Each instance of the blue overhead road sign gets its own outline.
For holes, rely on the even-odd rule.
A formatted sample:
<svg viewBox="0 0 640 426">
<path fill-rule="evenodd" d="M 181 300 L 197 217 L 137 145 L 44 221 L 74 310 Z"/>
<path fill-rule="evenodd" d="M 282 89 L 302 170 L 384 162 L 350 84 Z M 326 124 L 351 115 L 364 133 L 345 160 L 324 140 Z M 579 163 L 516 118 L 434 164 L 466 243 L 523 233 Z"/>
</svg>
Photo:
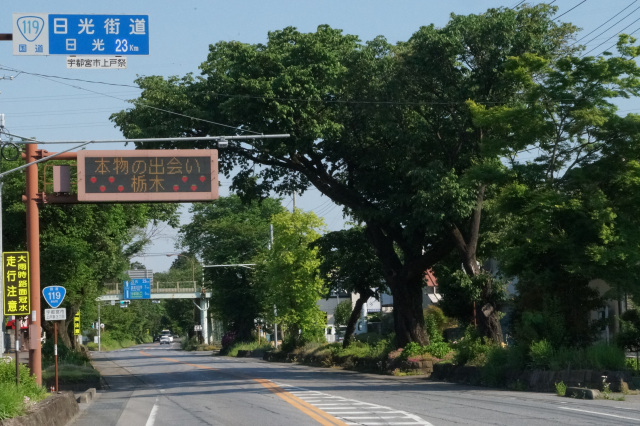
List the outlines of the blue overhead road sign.
<svg viewBox="0 0 640 426">
<path fill-rule="evenodd" d="M 149 55 L 149 20 L 148 15 L 94 15 L 90 14 L 80 15 L 49 14 L 48 18 L 49 28 L 49 54 L 86 55 Z"/>
<path fill-rule="evenodd" d="M 28 14 L 13 14 L 13 55 L 48 55 L 59 54 L 80 56 L 93 55 L 124 56 L 149 54 L 149 15 L 127 15 L 59 14 L 32 13 Z"/>
<path fill-rule="evenodd" d="M 124 299 L 150 299 L 151 290 L 150 283 L 150 279 L 145 278 L 143 279 L 133 279 L 130 281 L 125 281 L 124 286 L 123 293 Z"/>
</svg>

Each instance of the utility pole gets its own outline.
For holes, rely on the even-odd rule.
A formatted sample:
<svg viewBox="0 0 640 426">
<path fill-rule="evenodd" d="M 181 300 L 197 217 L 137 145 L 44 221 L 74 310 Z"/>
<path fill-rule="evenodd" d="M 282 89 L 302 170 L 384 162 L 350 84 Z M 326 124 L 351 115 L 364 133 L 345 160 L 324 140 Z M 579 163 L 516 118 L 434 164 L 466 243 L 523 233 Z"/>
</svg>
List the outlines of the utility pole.
<svg viewBox="0 0 640 426">
<path fill-rule="evenodd" d="M 33 143 L 26 144 L 25 160 L 30 166 L 26 168 L 26 205 L 27 227 L 27 245 L 30 256 L 30 271 L 31 287 L 30 291 L 31 303 L 31 319 L 29 332 L 39 336 L 41 328 L 40 305 L 40 242 L 39 219 L 38 194 L 38 168 L 37 164 L 33 164 L 38 158 L 37 145 Z M 36 345 L 29 347 L 29 365 L 31 373 L 36 377 L 36 384 L 42 385 L 42 367 L 40 341 L 38 340 Z"/>
<path fill-rule="evenodd" d="M 294 191 L 293 194 L 293 208 L 292 212 L 295 212 L 297 199 L 297 191 Z"/>
<path fill-rule="evenodd" d="M 276 350 L 278 347 L 278 337 L 277 316 L 277 308 L 275 304 L 274 305 L 274 330 L 275 340 L 274 340 Z M 273 226 L 274 225 L 270 224 L 270 238 L 269 249 L 272 250 L 273 248 Z M 295 197 L 294 198 L 294 210 L 295 208 Z M 294 194 L 295 195 L 295 191 Z"/>
<path fill-rule="evenodd" d="M 0 273 L 0 320 L 3 322 L 0 325 L 0 332 L 1 336 L 0 341 L 0 356 L 4 355 L 5 349 L 5 332 L 4 311 L 3 313 L 4 306 L 3 293 L 4 289 L 3 274 Z M 0 257 L 2 254 L 3 250 L 2 239 L 3 241 L 2 214 L 2 197 L 3 181 L 0 177 Z M 5 118 L 4 114 L 0 114 L 0 132 L 4 129 L 5 125 Z M 4 148 L 2 141 L 0 142 Z M 16 359 L 16 365 L 17 363 L 17 357 Z"/>
</svg>

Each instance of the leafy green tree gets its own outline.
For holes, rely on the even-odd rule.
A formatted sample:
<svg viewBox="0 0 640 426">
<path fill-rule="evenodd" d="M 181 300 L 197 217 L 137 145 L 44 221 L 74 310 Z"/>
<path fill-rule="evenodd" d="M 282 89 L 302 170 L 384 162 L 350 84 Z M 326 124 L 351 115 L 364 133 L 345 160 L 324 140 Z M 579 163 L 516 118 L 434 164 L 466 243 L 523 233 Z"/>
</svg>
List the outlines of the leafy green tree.
<svg viewBox="0 0 640 426">
<path fill-rule="evenodd" d="M 233 41 L 213 44 L 206 62 L 201 65 L 202 77 L 163 78 L 155 76 L 138 79 L 142 92 L 133 109 L 114 114 L 113 119 L 128 137 L 219 134 L 219 123 L 232 123 L 241 134 L 289 133 L 291 138 L 232 141 L 222 155 L 222 170 L 228 174 L 235 169 L 234 187 L 248 197 L 264 196 L 270 189 L 283 194 L 313 186 L 344 208 L 354 219 L 365 224 L 366 234 L 379 259 L 386 283 L 393 295 L 397 345 L 404 346 L 411 341 L 427 343 L 421 300 L 424 272 L 456 249 L 468 276 L 484 276 L 477 259 L 482 209 L 488 177 L 478 172 L 500 163 L 496 154 L 484 157 L 485 131 L 474 123 L 469 106 L 463 101 L 470 99 L 492 105 L 502 104 L 518 96 L 519 83 L 505 77 L 508 58 L 532 52 L 545 58 L 558 56 L 569 50 L 567 42 L 575 27 L 554 22 L 552 6 L 541 5 L 516 9 L 491 9 L 482 15 L 454 16 L 446 27 L 424 26 L 407 41 L 393 47 L 382 36 L 362 44 L 357 37 L 323 25 L 308 35 L 291 28 L 270 32 L 267 43 L 251 45 Z M 481 328 L 495 340 L 500 339 L 499 306 L 495 306 L 491 281 L 482 285 L 480 309 L 490 305 Z M 177 118 L 147 107 L 156 106 L 184 114 Z"/>
<path fill-rule="evenodd" d="M 212 265 L 230 265 L 252 263 L 251 259 L 266 248 L 269 238 L 269 226 L 272 216 L 284 211 L 279 200 L 268 198 L 263 200 L 245 203 L 235 194 L 207 203 L 194 203 L 191 211 L 193 215 L 191 222 L 181 227 L 182 244 L 192 252 L 199 253 L 205 264 Z M 237 340 L 244 341 L 250 340 L 254 329 L 254 320 L 263 316 L 265 306 L 263 298 L 257 289 L 254 275 L 251 268 L 237 267 L 204 268 L 207 286 L 212 291 L 211 306 L 213 314 L 223 322 L 225 330 L 235 332 Z"/>
<path fill-rule="evenodd" d="M 334 315 L 334 321 L 337 326 L 344 326 L 348 324 L 351 316 L 352 312 L 351 300 L 343 300 L 335 307 L 333 315 Z"/>
<path fill-rule="evenodd" d="M 635 352 L 640 352 L 640 310 L 636 308 L 637 309 L 631 309 L 626 311 L 620 316 L 621 328 L 620 332 L 616 335 L 616 340 L 619 345 L 627 350 Z"/>
<path fill-rule="evenodd" d="M 274 234 L 274 241 L 270 250 L 265 250 L 256 257 L 256 267 L 258 291 L 264 303 L 268 308 L 277 306 L 277 319 L 271 309 L 267 309 L 266 318 L 272 322 L 277 322 L 287 334 L 284 339 L 294 346 L 323 338 L 326 317 L 316 303 L 326 292 L 323 280 L 316 274 L 320 261 L 317 257 L 317 248 L 312 248 L 312 244 L 324 229 L 324 222 L 312 212 L 305 213 L 297 208 L 293 213 L 287 212 L 278 213 L 272 217 Z"/>
<path fill-rule="evenodd" d="M 347 326 L 343 342 L 345 348 L 349 345 L 363 306 L 369 298 L 374 297 L 379 298 L 380 291 L 385 288 L 381 265 L 366 237 L 362 227 L 355 226 L 350 229 L 328 233 L 319 238 L 313 245 L 318 247 L 318 255 L 322 260 L 319 270 L 330 291 L 339 292 L 358 293 L 359 297 L 352 309 L 350 300 L 343 305 L 349 307 L 349 314 L 345 321 L 340 320 L 338 324 Z"/>
<path fill-rule="evenodd" d="M 118 305 L 106 305 L 101 307 L 101 321 L 105 326 L 105 330 L 112 339 L 119 341 L 133 341 L 141 343 L 149 341 L 153 332 L 158 330 L 158 325 L 165 314 L 163 305 L 154 304 L 149 300 L 133 300 L 127 308 L 122 308 Z"/>
<path fill-rule="evenodd" d="M 596 291 L 589 288 L 589 280 L 602 278 L 615 288 L 613 298 L 625 292 L 639 293 L 637 264 L 640 260 L 640 223 L 637 216 L 640 165 L 640 115 L 620 116 L 613 100 L 638 95 L 640 90 L 640 70 L 635 59 L 640 50 L 630 45 L 635 41 L 623 35 L 617 45 L 621 56 L 587 57 L 571 54 L 549 59 L 532 53 L 507 60 L 505 77 L 519 87 L 519 96 L 502 105 L 482 105 L 470 101 L 475 124 L 486 133 L 484 149 L 488 152 L 496 152 L 505 159 L 504 183 L 499 190 L 498 208 L 508 220 L 502 232 L 501 269 L 517 278 L 516 323 L 520 339 L 526 341 L 547 339 L 555 345 L 586 345 L 596 336 L 598 324 L 589 323 L 589 312 L 602 306 L 602 300 Z M 522 158 L 526 152 L 535 154 Z"/>
</svg>

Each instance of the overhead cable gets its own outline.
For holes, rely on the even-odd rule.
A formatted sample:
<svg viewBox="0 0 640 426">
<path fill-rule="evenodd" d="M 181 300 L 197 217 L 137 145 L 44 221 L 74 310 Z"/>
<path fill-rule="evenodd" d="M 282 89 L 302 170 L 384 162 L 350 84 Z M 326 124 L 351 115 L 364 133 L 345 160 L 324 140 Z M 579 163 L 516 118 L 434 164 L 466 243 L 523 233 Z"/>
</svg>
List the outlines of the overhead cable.
<svg viewBox="0 0 640 426">
<path fill-rule="evenodd" d="M 560 15 L 554 18 L 556 20 L 570 12 L 578 7 L 587 1 L 588 0 L 582 0 L 582 2 L 581 2 Z"/>
<path fill-rule="evenodd" d="M 612 36 L 606 40 L 588 51 L 584 53 L 581 57 L 583 57 L 587 55 L 591 52 L 597 49 L 601 46 L 607 43 L 612 39 L 619 35 L 628 28 L 630 27 L 637 22 L 640 21 L 640 17 L 628 25 L 620 31 Z"/>
<path fill-rule="evenodd" d="M 591 31 L 578 39 L 571 45 L 573 45 L 577 43 L 590 35 L 605 25 L 619 15 L 638 1 L 639 0 L 634 0 L 633 2 L 628 5 L 623 9 Z M 634 11 L 629 14 L 625 16 L 625 18 L 627 17 L 638 9 L 635 9 Z M 613 26 L 608 28 L 605 32 L 609 30 L 611 28 L 616 25 L 615 23 Z M 598 37 L 597 35 L 596 38 Z"/>
<path fill-rule="evenodd" d="M 600 33 L 591 39 L 584 43 L 585 45 L 588 44 L 597 39 L 601 36 L 626 19 L 638 10 L 640 9 L 640 7 L 638 7 L 628 14 L 616 22 Z"/>
</svg>

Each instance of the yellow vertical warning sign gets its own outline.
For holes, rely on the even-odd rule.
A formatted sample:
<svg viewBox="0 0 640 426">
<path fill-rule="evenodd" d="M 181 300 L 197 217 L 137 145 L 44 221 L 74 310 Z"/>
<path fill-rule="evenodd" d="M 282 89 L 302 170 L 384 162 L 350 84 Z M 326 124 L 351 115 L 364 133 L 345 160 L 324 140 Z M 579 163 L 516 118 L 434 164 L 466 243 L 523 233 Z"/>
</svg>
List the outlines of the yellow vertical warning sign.
<svg viewBox="0 0 640 426">
<path fill-rule="evenodd" d="M 74 316 L 74 336 L 82 335 L 81 334 L 81 330 L 80 311 L 78 311 Z"/>
<path fill-rule="evenodd" d="M 3 284 L 4 306 L 4 316 L 22 316 L 30 314 L 30 285 L 29 262 L 29 252 L 4 252 L 2 257 L 3 263 Z"/>
</svg>

